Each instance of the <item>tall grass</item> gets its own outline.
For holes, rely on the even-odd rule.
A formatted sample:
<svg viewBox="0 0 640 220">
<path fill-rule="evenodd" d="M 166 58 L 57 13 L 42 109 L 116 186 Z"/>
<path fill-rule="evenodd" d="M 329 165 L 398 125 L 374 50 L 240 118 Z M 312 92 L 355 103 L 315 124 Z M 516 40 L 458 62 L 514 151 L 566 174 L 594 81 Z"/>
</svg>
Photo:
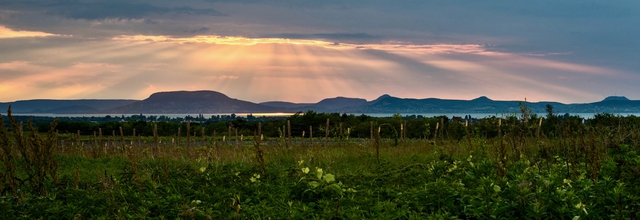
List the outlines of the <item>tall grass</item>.
<svg viewBox="0 0 640 220">
<path fill-rule="evenodd" d="M 226 135 L 217 138 L 215 132 L 208 143 L 202 130 L 202 143 L 198 144 L 195 133 L 192 138 L 187 125 L 187 144 L 173 142 L 173 137 L 161 137 L 154 126 L 153 137 L 114 135 L 103 144 L 100 129 L 97 136 L 57 135 L 54 123 L 46 134 L 39 134 L 29 122 L 24 133 L 9 111 L 10 130 L 0 121 L 0 154 L 2 161 L 0 172 L 0 218 L 160 218 L 215 219 L 226 218 L 247 219 L 270 218 L 309 219 L 315 218 L 405 219 L 454 218 L 477 219 L 495 218 L 514 219 L 568 219 L 637 218 L 640 199 L 640 186 L 634 183 L 640 175 L 640 157 L 637 153 L 639 133 L 632 124 L 613 126 L 590 126 L 571 124 L 556 124 L 557 135 L 553 136 L 540 131 L 546 120 L 536 119 L 527 123 L 516 118 L 488 119 L 486 123 L 496 127 L 494 138 L 483 136 L 487 131 L 475 130 L 467 123 L 447 123 L 442 119 L 432 129 L 428 125 L 423 139 L 409 138 L 406 120 L 399 125 L 369 123 L 370 137 L 354 138 L 342 132 L 339 122 L 332 125 L 338 129 L 337 136 L 329 136 L 330 120 L 326 121 L 325 136 L 314 137 L 310 126 L 309 137 L 292 135 L 290 124 L 282 128 L 280 137 L 264 138 L 261 123 L 249 141 L 241 141 L 231 124 Z M 453 131 L 458 131 L 463 137 L 456 137 Z"/>
</svg>

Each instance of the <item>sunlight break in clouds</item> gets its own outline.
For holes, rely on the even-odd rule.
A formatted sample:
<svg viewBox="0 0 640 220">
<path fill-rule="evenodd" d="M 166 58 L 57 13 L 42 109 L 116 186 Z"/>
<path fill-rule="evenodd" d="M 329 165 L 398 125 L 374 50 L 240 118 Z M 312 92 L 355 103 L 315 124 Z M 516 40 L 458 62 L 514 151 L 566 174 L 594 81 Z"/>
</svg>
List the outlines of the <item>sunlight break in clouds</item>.
<svg viewBox="0 0 640 220">
<path fill-rule="evenodd" d="M 241 37 L 219 36 L 204 36 L 200 35 L 187 38 L 176 38 L 168 36 L 126 35 L 122 35 L 117 37 L 112 38 L 113 40 L 128 41 L 142 41 L 163 42 L 186 43 L 202 43 L 226 45 L 234 45 L 247 46 L 259 44 L 281 44 L 304 45 L 312 45 L 335 49 L 362 49 L 389 50 L 399 52 L 408 52 L 433 54 L 440 53 L 475 53 L 492 54 L 492 52 L 486 51 L 481 45 L 469 44 L 458 44 L 460 45 L 448 44 L 420 45 L 403 44 L 402 42 L 391 42 L 388 44 L 354 44 L 331 42 L 316 40 L 293 39 L 281 38 L 251 38 Z"/>
<path fill-rule="evenodd" d="M 250 99 L 256 101 L 283 100 L 301 102 L 318 101 L 323 98 L 334 96 L 349 96 L 373 99 L 382 94 L 399 90 L 406 90 L 406 80 L 423 80 L 419 78 L 429 78 L 414 70 L 406 71 L 402 63 L 382 57 L 373 56 L 366 51 L 384 51 L 392 53 L 437 54 L 458 54 L 462 53 L 479 54 L 485 52 L 480 45 L 429 45 L 389 44 L 348 44 L 315 40 L 306 40 L 275 38 L 256 38 L 209 36 L 198 36 L 191 38 L 176 38 L 165 36 L 138 36 L 119 36 L 112 40 L 134 43 L 139 42 L 151 47 L 158 46 L 175 45 L 189 52 L 175 58 L 185 60 L 176 63 L 183 76 L 190 75 L 184 71 L 193 73 L 202 79 L 198 83 L 209 82 L 209 87 L 201 88 L 217 90 L 238 97 L 255 97 Z M 427 97 L 433 94 L 418 95 L 414 93 L 411 97 Z M 395 86 L 393 82 L 400 82 L 405 85 Z M 160 55 L 167 57 L 167 51 Z"/>
<path fill-rule="evenodd" d="M 40 37 L 55 36 L 59 36 L 59 35 L 42 32 L 32 31 L 18 31 L 7 28 L 4 26 L 0 26 L 0 38 L 9 38 L 30 37 Z"/>
<path fill-rule="evenodd" d="M 591 102 L 603 98 L 597 89 L 603 89 L 602 84 L 611 82 L 611 76 L 637 81 L 635 75 L 600 67 L 550 60 L 545 57 L 490 51 L 480 44 L 415 44 L 392 42 L 377 44 L 351 44 L 318 40 L 208 36 L 181 38 L 167 36 L 121 35 L 109 40 L 81 41 L 63 40 L 64 46 L 44 46 L 26 51 L 10 51 L 13 55 L 0 57 L 1 101 L 12 101 L 18 99 L 49 98 L 63 99 L 74 98 L 121 98 L 144 99 L 154 92 L 182 90 L 215 90 L 235 98 L 257 102 L 277 100 L 297 102 L 317 102 L 324 98 L 340 96 L 374 99 L 383 94 L 411 98 L 472 99 L 482 95 L 498 100 L 553 100 L 569 102 Z M 8 93 L 19 89 L 21 93 Z"/>
</svg>

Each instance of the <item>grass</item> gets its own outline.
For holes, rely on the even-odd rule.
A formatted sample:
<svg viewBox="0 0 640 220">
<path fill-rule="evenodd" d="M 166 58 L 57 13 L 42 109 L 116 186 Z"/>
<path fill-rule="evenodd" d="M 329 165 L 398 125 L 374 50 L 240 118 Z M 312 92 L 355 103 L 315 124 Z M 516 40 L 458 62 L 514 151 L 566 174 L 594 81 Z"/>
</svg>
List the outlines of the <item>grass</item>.
<svg viewBox="0 0 640 220">
<path fill-rule="evenodd" d="M 474 139 L 474 151 L 462 142 L 458 143 L 445 141 L 438 145 L 426 144 L 422 141 L 410 141 L 395 147 L 391 140 L 381 143 L 379 164 L 376 158 L 375 149 L 369 144 L 351 143 L 339 145 L 304 147 L 300 146 L 288 147 L 283 145 L 263 146 L 266 174 L 261 174 L 254 149 L 248 146 L 240 149 L 230 146 L 215 148 L 211 146 L 189 148 L 179 147 L 165 148 L 156 156 L 147 153 L 147 147 L 130 148 L 130 157 L 118 154 L 94 158 L 90 156 L 74 154 L 58 154 L 60 183 L 50 186 L 48 196 L 38 196 L 24 192 L 21 200 L 8 194 L 1 201 L 3 218 L 149 218 L 223 219 L 228 218 L 252 219 L 269 218 L 313 219 L 342 218 L 414 219 L 435 218 L 499 218 L 564 219 L 579 216 L 583 218 L 630 218 L 637 215 L 638 195 L 632 179 L 615 178 L 618 164 L 605 169 L 597 179 L 591 179 L 586 168 L 577 165 L 575 176 L 563 157 L 516 159 L 506 165 L 507 174 L 503 176 L 496 175 L 496 156 L 486 140 Z M 326 174 L 332 175 L 335 181 L 325 181 Z M 616 163 L 613 159 L 608 159 L 604 166 Z M 624 160 L 639 160 L 634 156 Z M 322 175 L 318 178 L 318 169 L 322 169 Z"/>
<path fill-rule="evenodd" d="M 599 132 L 593 128 L 556 138 L 527 134 L 514 125 L 497 137 L 487 138 L 473 136 L 467 130 L 465 138 L 454 140 L 444 138 L 424 139 L 367 139 L 331 140 L 325 148 L 324 137 L 319 137 L 312 146 L 300 139 L 265 139 L 245 137 L 240 146 L 226 145 L 220 140 L 200 146 L 172 145 L 169 137 L 160 137 L 163 143 L 155 150 L 153 138 L 145 137 L 138 143 L 131 138 L 113 137 L 114 142 L 98 149 L 92 136 L 81 136 L 79 146 L 75 136 L 58 136 L 58 143 L 51 155 L 20 154 L 14 143 L 20 137 L 28 147 L 49 146 L 50 140 L 38 146 L 34 135 L 17 136 L 13 132 L 3 131 L 3 163 L 0 172 L 0 218 L 7 219 L 248 219 L 540 219 L 637 219 L 640 199 L 640 186 L 635 182 L 640 175 L 640 158 L 634 141 L 625 141 L 616 133 Z M 35 178 L 36 167 L 23 165 L 28 161 L 47 160 L 49 155 L 58 165 L 46 169 L 43 181 Z M 14 172 L 15 187 L 11 185 L 10 172 Z M 625 135 L 631 137 L 634 131 L 627 128 Z M 125 149 L 120 142 L 124 138 Z M 34 188 L 34 183 L 42 184 Z"/>
</svg>

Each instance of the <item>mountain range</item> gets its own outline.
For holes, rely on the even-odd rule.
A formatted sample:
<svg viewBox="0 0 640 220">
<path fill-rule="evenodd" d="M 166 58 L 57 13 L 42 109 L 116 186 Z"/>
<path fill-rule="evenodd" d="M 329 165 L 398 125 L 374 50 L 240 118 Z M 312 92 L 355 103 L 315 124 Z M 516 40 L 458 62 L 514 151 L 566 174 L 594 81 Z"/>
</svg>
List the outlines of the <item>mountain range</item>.
<svg viewBox="0 0 640 220">
<path fill-rule="evenodd" d="M 310 110 L 319 112 L 358 113 L 401 113 L 406 114 L 429 113 L 512 113 L 520 111 L 520 105 L 525 103 L 521 101 L 504 101 L 492 100 L 484 96 L 470 100 L 457 100 L 432 98 L 418 99 L 394 97 L 386 94 L 372 101 L 359 98 L 352 98 L 342 97 L 328 98 L 316 103 L 296 103 L 277 101 L 257 103 L 231 98 L 219 92 L 211 91 L 174 91 L 170 92 L 158 92 L 143 100 L 101 100 L 97 99 L 89 100 L 28 100 L 0 103 L 0 109 L 7 109 L 10 104 L 14 113 L 29 114 L 149 114 L 244 113 L 303 112 Z M 630 100 L 623 96 L 610 96 L 601 101 L 589 103 L 566 104 L 558 102 L 526 102 L 526 106 L 534 112 L 543 113 L 548 104 L 554 107 L 554 112 L 563 113 L 640 113 L 640 100 Z"/>
</svg>

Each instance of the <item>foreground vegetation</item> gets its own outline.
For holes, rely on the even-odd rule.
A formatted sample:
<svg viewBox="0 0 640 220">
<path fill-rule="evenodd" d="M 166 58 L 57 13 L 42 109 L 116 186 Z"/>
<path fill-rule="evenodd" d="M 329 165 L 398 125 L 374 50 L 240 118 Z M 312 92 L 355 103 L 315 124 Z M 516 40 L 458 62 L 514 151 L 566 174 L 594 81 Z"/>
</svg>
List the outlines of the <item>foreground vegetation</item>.
<svg viewBox="0 0 640 220">
<path fill-rule="evenodd" d="M 590 125 L 577 120 L 549 117 L 542 119 L 528 115 L 525 108 L 521 117 L 487 119 L 472 125 L 436 118 L 421 129 L 422 135 L 411 135 L 407 131 L 412 121 L 386 122 L 366 120 L 366 135 L 349 136 L 351 126 L 332 125 L 313 140 L 292 126 L 269 128 L 280 130 L 277 135 L 262 135 L 263 127 L 259 123 L 252 132 L 240 137 L 230 127 L 214 136 L 177 141 L 177 136 L 160 136 L 155 128 L 148 137 L 136 136 L 127 137 L 120 131 L 106 140 L 97 135 L 57 134 L 55 121 L 46 134 L 26 123 L 24 128 L 9 115 L 9 129 L 2 123 L 0 133 L 2 164 L 0 168 L 0 218 L 5 219 L 114 219 L 146 218 L 229 219 L 453 219 L 637 219 L 640 199 L 640 185 L 635 182 L 640 176 L 640 158 L 637 154 L 640 138 L 635 119 L 603 115 Z M 325 119 L 318 122 L 324 126 Z"/>
</svg>

